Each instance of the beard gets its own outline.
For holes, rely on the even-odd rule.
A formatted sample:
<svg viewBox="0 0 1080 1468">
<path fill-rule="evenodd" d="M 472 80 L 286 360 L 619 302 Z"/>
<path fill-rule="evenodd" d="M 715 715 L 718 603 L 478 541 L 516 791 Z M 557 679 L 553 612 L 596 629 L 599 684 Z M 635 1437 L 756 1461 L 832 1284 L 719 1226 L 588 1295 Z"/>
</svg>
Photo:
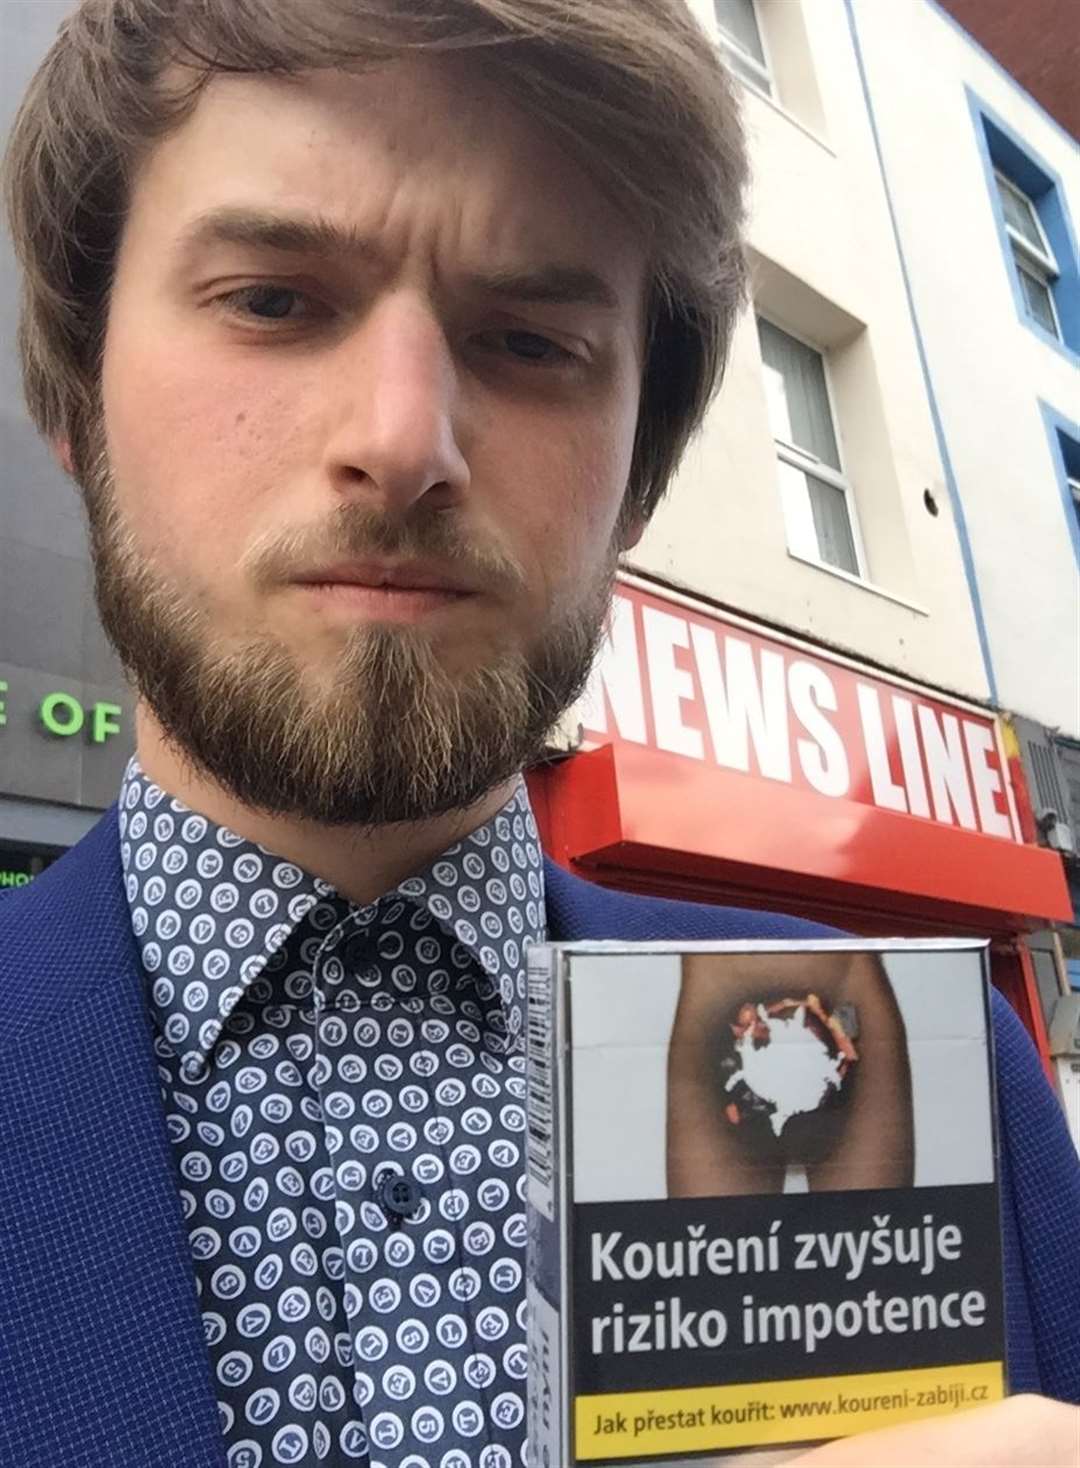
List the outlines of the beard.
<svg viewBox="0 0 1080 1468">
<path fill-rule="evenodd" d="M 558 719 L 585 687 L 605 627 L 618 556 L 614 545 L 573 608 L 556 609 L 526 645 L 504 633 L 483 659 L 462 668 L 424 628 L 380 622 L 346 628 L 332 663 L 316 670 L 281 639 L 267 632 L 233 633 L 218 625 L 203 596 L 175 581 L 141 551 L 118 506 L 106 455 L 100 447 L 84 485 L 94 563 L 96 601 L 104 629 L 139 694 L 154 714 L 168 742 L 196 769 L 250 809 L 335 826 L 418 822 L 467 808 L 537 758 Z M 291 570 L 380 555 L 422 558 L 469 571 L 474 583 L 509 593 L 524 582 L 516 563 L 470 542 L 447 511 L 429 512 L 421 499 L 406 520 L 391 519 L 360 504 L 345 504 L 322 526 L 264 537 L 242 563 L 254 586 L 284 585 Z"/>
</svg>

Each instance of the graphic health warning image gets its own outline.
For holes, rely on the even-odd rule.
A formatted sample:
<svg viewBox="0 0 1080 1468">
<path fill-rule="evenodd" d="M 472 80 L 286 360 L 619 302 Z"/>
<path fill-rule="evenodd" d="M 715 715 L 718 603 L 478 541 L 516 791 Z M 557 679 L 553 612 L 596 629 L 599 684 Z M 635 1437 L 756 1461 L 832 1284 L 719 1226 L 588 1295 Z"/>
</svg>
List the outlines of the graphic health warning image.
<svg viewBox="0 0 1080 1468">
<path fill-rule="evenodd" d="M 668 1462 L 813 1443 L 995 1400 L 1004 1394 L 1002 1297 L 985 947 L 971 942 L 833 942 L 791 944 L 555 945 L 532 951 L 529 994 L 530 1452 L 535 1465 Z"/>
</svg>

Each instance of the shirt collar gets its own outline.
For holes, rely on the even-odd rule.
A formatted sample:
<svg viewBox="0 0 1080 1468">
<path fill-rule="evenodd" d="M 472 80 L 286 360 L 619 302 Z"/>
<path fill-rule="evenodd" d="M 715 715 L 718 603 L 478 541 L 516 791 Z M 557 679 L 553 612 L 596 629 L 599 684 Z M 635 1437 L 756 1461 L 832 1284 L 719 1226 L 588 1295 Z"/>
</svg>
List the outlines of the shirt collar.
<svg viewBox="0 0 1080 1468">
<path fill-rule="evenodd" d="M 326 882 L 184 805 L 151 780 L 133 757 L 124 773 L 119 804 L 121 857 L 132 924 L 150 986 L 152 1008 L 159 1021 L 165 1019 L 178 989 L 198 985 L 207 995 L 199 1011 L 208 1017 L 180 1045 L 185 1069 L 193 1074 L 203 1071 L 227 1016 L 276 954 L 291 940 L 315 908 L 338 907 L 342 919 L 361 920 L 370 910 L 349 902 Z M 450 847 L 418 873 L 403 880 L 380 901 L 397 896 L 426 909 L 442 929 L 466 949 L 483 972 L 498 984 L 508 1031 L 512 1038 L 522 1034 L 525 998 L 525 957 L 528 946 L 543 940 L 545 924 L 542 852 L 524 781 L 519 779 L 509 800 L 490 820 Z"/>
</svg>

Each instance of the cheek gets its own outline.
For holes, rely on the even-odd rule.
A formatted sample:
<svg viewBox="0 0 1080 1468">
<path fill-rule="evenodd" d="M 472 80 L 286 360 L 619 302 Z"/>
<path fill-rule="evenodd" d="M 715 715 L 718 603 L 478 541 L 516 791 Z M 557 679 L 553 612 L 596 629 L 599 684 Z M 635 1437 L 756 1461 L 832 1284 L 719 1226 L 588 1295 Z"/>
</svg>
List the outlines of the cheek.
<svg viewBox="0 0 1080 1468">
<path fill-rule="evenodd" d="M 530 478 L 532 489 L 523 512 L 529 531 L 528 549 L 548 597 L 576 598 L 591 585 L 600 567 L 606 563 L 628 478 L 632 451 L 633 423 L 613 418 L 563 429 L 555 437 L 552 451 L 545 457 L 542 475 Z"/>
<path fill-rule="evenodd" d="M 250 540 L 265 486 L 279 481 L 285 470 L 283 447 L 296 441 L 286 430 L 287 398 L 256 387 L 255 374 L 212 364 L 185 352 L 181 342 L 166 354 L 124 343 L 120 335 L 114 349 L 106 349 L 102 385 L 107 442 L 118 498 L 143 547 L 188 567 L 225 565 L 236 559 L 235 548 Z"/>
</svg>

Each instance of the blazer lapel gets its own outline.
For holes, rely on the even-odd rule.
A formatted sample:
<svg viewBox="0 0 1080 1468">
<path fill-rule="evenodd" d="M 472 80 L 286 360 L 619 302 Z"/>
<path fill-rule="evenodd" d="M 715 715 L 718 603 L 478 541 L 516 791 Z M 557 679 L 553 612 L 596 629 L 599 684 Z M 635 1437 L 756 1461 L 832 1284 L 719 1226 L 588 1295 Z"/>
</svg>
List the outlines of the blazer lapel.
<svg viewBox="0 0 1080 1468">
<path fill-rule="evenodd" d="M 544 857 L 545 903 L 548 939 L 552 942 L 584 941 L 626 937 L 636 940 L 647 935 L 638 933 L 632 925 L 630 931 L 624 931 L 628 918 L 633 923 L 627 909 L 637 912 L 648 904 L 637 904 L 631 909 L 632 900 L 620 893 L 584 881 L 570 874 L 550 858 Z"/>
<path fill-rule="evenodd" d="M 0 1430 L 1 1460 L 14 1463 L 124 1463 L 125 1468 L 224 1466 L 225 1458 L 188 1241 L 161 1103 L 143 983 L 122 884 L 115 810 L 83 842 L 0 914 L 3 1070 L 0 1085 L 6 1156 L 2 1170 L 3 1243 L 19 1298 L 5 1332 L 9 1358 L 5 1374 L 16 1403 Z"/>
</svg>

